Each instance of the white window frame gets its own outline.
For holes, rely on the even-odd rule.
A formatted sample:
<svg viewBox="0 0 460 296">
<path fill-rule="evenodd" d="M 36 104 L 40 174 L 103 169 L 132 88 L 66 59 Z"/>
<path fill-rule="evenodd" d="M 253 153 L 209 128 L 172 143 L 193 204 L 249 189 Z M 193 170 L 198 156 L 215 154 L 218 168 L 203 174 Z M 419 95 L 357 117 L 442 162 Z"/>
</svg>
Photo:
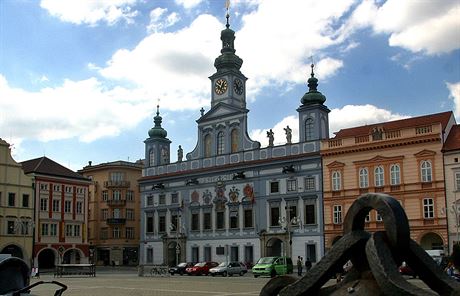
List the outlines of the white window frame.
<svg viewBox="0 0 460 296">
<path fill-rule="evenodd" d="M 297 179 L 287 179 L 286 181 L 287 191 L 289 192 L 293 192 L 297 191 Z"/>
<path fill-rule="evenodd" d="M 369 186 L 369 177 L 368 168 L 360 168 L 359 173 L 359 188 L 368 188 Z"/>
<path fill-rule="evenodd" d="M 339 171 L 333 171 L 332 174 L 332 190 L 335 191 L 340 191 L 341 189 L 341 172 Z"/>
<path fill-rule="evenodd" d="M 424 198 L 423 201 L 423 218 L 426 219 L 433 219 L 434 217 L 434 199 L 432 198 Z"/>
<path fill-rule="evenodd" d="M 375 187 L 383 187 L 384 185 L 384 170 L 383 166 L 376 166 L 374 170 L 374 183 Z"/>
<path fill-rule="evenodd" d="M 431 161 L 427 160 L 423 160 L 420 165 L 421 175 L 421 181 L 425 183 L 427 183 L 432 182 L 432 166 Z"/>
<path fill-rule="evenodd" d="M 400 165 L 398 164 L 392 164 L 390 167 L 390 185 L 400 185 L 401 183 L 401 174 Z"/>
<path fill-rule="evenodd" d="M 333 223 L 336 224 L 342 224 L 342 206 L 340 205 L 334 205 L 333 208 Z"/>
</svg>

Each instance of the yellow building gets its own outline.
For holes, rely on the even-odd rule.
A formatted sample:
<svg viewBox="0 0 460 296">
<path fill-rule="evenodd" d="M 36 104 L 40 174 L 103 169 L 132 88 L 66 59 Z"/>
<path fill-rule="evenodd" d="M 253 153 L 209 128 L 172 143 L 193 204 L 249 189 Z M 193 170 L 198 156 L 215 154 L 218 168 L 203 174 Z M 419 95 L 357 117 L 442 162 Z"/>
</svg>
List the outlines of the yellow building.
<svg viewBox="0 0 460 296">
<path fill-rule="evenodd" d="M 7 254 L 24 259 L 26 263 L 30 266 L 32 261 L 33 239 L 34 228 L 33 217 L 34 208 L 33 189 L 33 179 L 25 175 L 21 165 L 12 158 L 11 153 L 10 145 L 5 141 L 0 138 L 0 253 Z"/>
<path fill-rule="evenodd" d="M 110 264 L 121 265 L 137 265 L 139 256 L 140 218 L 140 196 L 139 192 L 138 179 L 141 178 L 143 163 L 139 162 L 134 163 L 123 161 L 116 161 L 92 166 L 91 162 L 78 172 L 94 181 L 90 184 L 89 214 L 89 222 L 88 231 L 90 246 L 90 252 L 93 262 L 99 265 L 106 265 Z"/>
<path fill-rule="evenodd" d="M 455 121 L 452 111 L 430 115 L 339 130 L 334 138 L 322 141 L 321 152 L 323 159 L 325 242 L 326 248 L 330 248 L 335 241 L 342 236 L 343 227 L 342 223 L 349 208 L 355 199 L 362 194 L 369 192 L 383 192 L 395 197 L 402 205 L 408 217 L 411 231 L 411 237 L 425 249 L 447 249 L 448 240 L 445 195 L 443 156 L 442 151 L 443 145 Z M 371 231 L 384 229 L 381 217 L 372 210 L 366 219 L 366 228 Z"/>
<path fill-rule="evenodd" d="M 446 192 L 446 197 L 447 201 L 446 208 L 446 212 L 448 220 L 449 244 L 449 255 L 453 249 L 453 244 L 460 243 L 460 125 L 455 125 L 450 132 L 443 149 L 444 155 L 445 176 Z"/>
</svg>

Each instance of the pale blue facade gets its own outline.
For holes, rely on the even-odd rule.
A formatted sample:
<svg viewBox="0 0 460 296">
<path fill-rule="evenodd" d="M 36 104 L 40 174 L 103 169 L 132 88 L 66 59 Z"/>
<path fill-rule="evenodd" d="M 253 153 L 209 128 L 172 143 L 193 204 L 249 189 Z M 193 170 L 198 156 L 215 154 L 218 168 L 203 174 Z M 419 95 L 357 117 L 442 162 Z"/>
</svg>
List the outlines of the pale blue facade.
<svg viewBox="0 0 460 296">
<path fill-rule="evenodd" d="M 211 109 L 197 120 L 197 146 L 184 158 L 171 163 L 170 141 L 166 137 L 167 133 L 161 127 L 161 118 L 158 111 L 155 120 L 155 127 L 149 131 L 149 137 L 145 142 L 145 165 L 143 176 L 139 182 L 142 197 L 141 208 L 141 231 L 140 264 L 164 264 L 173 265 L 180 261 L 226 261 L 255 262 L 261 256 L 285 254 L 292 257 L 302 256 L 316 262 L 324 255 L 322 169 L 320 153 L 320 140 L 328 137 L 328 110 L 316 89 L 314 74 L 309 80 L 310 91 L 305 95 L 299 108 L 299 142 L 276 146 L 262 147 L 259 142 L 251 140 L 247 133 L 246 78 L 240 71 L 242 60 L 234 53 L 234 33 L 228 26 L 221 33 L 222 46 L 221 55 L 217 58 L 215 64 L 217 71 L 210 77 L 212 90 Z"/>
</svg>

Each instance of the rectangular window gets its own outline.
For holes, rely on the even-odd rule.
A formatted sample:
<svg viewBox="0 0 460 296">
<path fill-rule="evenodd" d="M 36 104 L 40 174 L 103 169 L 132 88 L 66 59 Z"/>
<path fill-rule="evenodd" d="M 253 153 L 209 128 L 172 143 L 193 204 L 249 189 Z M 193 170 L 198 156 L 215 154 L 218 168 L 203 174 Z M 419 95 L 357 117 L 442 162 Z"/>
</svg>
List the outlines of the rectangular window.
<svg viewBox="0 0 460 296">
<path fill-rule="evenodd" d="M 59 192 L 61 191 L 61 186 L 59 185 L 54 185 L 53 188 L 54 191 Z"/>
<path fill-rule="evenodd" d="M 212 228 L 211 217 L 211 213 L 209 212 L 205 212 L 203 216 L 203 226 L 204 230 L 210 230 Z"/>
<path fill-rule="evenodd" d="M 287 191 L 290 192 L 297 191 L 297 180 L 295 179 L 290 179 L 288 180 L 287 181 Z"/>
<path fill-rule="evenodd" d="M 124 173 L 122 172 L 114 172 L 110 173 L 110 180 L 113 181 L 117 182 L 118 181 L 122 181 L 124 180 L 123 176 L 124 178 Z"/>
<path fill-rule="evenodd" d="M 29 195 L 27 194 L 23 194 L 22 197 L 22 207 L 28 208 L 29 206 Z"/>
<path fill-rule="evenodd" d="M 108 209 L 102 209 L 101 212 L 102 220 L 106 220 L 108 217 Z"/>
<path fill-rule="evenodd" d="M 68 193 L 72 193 L 72 187 L 68 186 L 65 187 L 65 192 Z"/>
<path fill-rule="evenodd" d="M 120 237 L 121 232 L 119 227 L 114 227 L 112 233 L 112 238 L 115 239 L 119 239 Z"/>
<path fill-rule="evenodd" d="M 148 195 L 146 198 L 146 202 L 147 206 L 152 206 L 153 204 L 153 195 Z"/>
<path fill-rule="evenodd" d="M 49 224 L 45 223 L 41 224 L 41 235 L 44 236 L 48 236 L 49 234 Z"/>
<path fill-rule="evenodd" d="M 225 255 L 225 248 L 223 247 L 216 247 L 216 255 Z"/>
<path fill-rule="evenodd" d="M 48 190 L 48 184 L 45 184 L 41 183 L 40 186 L 40 190 Z"/>
<path fill-rule="evenodd" d="M 229 216 L 230 214 L 230 228 L 234 229 L 239 228 L 238 217 L 238 211 L 236 210 L 232 210 L 234 211 L 230 211 Z"/>
<path fill-rule="evenodd" d="M 316 177 L 306 177 L 305 180 L 305 190 L 310 191 L 314 190 L 316 189 L 315 178 Z"/>
<path fill-rule="evenodd" d="M 7 221 L 7 234 L 14 234 L 16 233 L 15 228 L 15 222 L 13 221 Z"/>
<path fill-rule="evenodd" d="M 64 204 L 64 212 L 67 213 L 71 213 L 71 211 L 72 201 L 66 200 Z"/>
<path fill-rule="evenodd" d="M 126 230 L 126 239 L 134 239 L 134 228 L 130 227 L 127 227 Z"/>
<path fill-rule="evenodd" d="M 50 236 L 57 236 L 57 224 L 50 224 Z"/>
<path fill-rule="evenodd" d="M 54 199 L 53 198 L 52 204 L 53 212 L 60 212 L 60 200 Z"/>
<path fill-rule="evenodd" d="M 40 201 L 40 210 L 43 211 L 47 211 L 48 209 L 48 199 L 44 198 L 41 198 Z"/>
<path fill-rule="evenodd" d="M 153 263 L 153 248 L 147 248 L 147 250 L 146 259 L 147 263 Z"/>
<path fill-rule="evenodd" d="M 133 201 L 134 199 L 134 191 L 130 190 L 129 189 L 126 193 L 126 200 L 129 201 Z"/>
<path fill-rule="evenodd" d="M 434 202 L 433 198 L 426 198 L 424 199 L 423 200 L 423 207 L 424 217 L 425 219 L 429 219 L 434 218 Z"/>
<path fill-rule="evenodd" d="M 135 219 L 134 210 L 132 209 L 126 209 L 126 219 L 130 221 L 134 221 Z"/>
<path fill-rule="evenodd" d="M 153 233 L 154 231 L 154 217 L 150 216 L 148 216 L 146 220 L 146 232 L 149 233 Z"/>
<path fill-rule="evenodd" d="M 460 172 L 456 172 L 455 175 L 455 181 L 456 187 L 454 188 L 458 191 L 460 191 Z"/>
<path fill-rule="evenodd" d="M 112 193 L 112 199 L 117 201 L 120 200 L 121 200 L 121 191 L 119 190 L 114 190 Z"/>
<path fill-rule="evenodd" d="M 337 171 L 333 171 L 332 174 L 332 190 L 335 191 L 340 191 L 341 189 L 341 172 Z"/>
<path fill-rule="evenodd" d="M 171 203 L 174 204 L 178 204 L 179 201 L 178 196 L 179 196 L 178 193 L 172 193 L 171 196 Z"/>
<path fill-rule="evenodd" d="M 224 229 L 225 225 L 224 217 L 224 213 L 223 211 L 220 211 L 216 212 L 216 229 Z"/>
<path fill-rule="evenodd" d="M 249 208 L 250 209 L 244 209 L 244 227 L 247 228 L 252 228 L 253 226 L 253 210 Z"/>
<path fill-rule="evenodd" d="M 340 205 L 334 205 L 333 208 L 333 223 L 336 224 L 341 224 L 342 222 L 342 206 Z"/>
<path fill-rule="evenodd" d="M 82 214 L 83 210 L 83 203 L 81 202 L 77 202 L 76 205 L 76 213 L 78 214 Z"/>
<path fill-rule="evenodd" d="M 198 231 L 199 229 L 199 213 L 192 213 L 191 218 L 191 230 L 194 231 Z"/>
<path fill-rule="evenodd" d="M 159 216 L 159 232 L 162 233 L 166 231 L 166 216 Z"/>
<path fill-rule="evenodd" d="M 166 195 L 164 194 L 160 194 L 159 197 L 159 204 L 162 205 L 166 204 Z"/>
<path fill-rule="evenodd" d="M 66 235 L 67 237 L 71 237 L 73 233 L 73 225 L 66 225 Z"/>
<path fill-rule="evenodd" d="M 15 205 L 15 193 L 10 193 L 12 192 L 8 193 L 8 206 L 10 207 L 14 207 Z"/>
<path fill-rule="evenodd" d="M 107 201 L 108 199 L 108 192 L 109 191 L 106 190 L 102 191 L 102 199 L 103 201 Z"/>
<path fill-rule="evenodd" d="M 316 209 L 315 204 L 309 204 L 305 205 L 305 224 L 316 224 Z"/>
<path fill-rule="evenodd" d="M 279 182 L 277 181 L 272 181 L 274 182 L 270 182 L 270 193 L 279 193 Z"/>
<path fill-rule="evenodd" d="M 317 261 L 316 252 L 316 245 L 314 244 L 307 244 L 307 260 L 308 258 L 311 262 L 315 262 Z"/>
<path fill-rule="evenodd" d="M 80 225 L 74 225 L 74 230 L 73 234 L 75 237 L 79 237 L 80 235 Z"/>
<path fill-rule="evenodd" d="M 281 209 L 277 206 L 273 206 L 271 207 L 270 208 L 270 226 L 279 226 L 280 210 Z"/>
<path fill-rule="evenodd" d="M 100 237 L 101 240 L 105 240 L 108 239 L 108 228 L 104 227 L 105 228 L 101 228 Z"/>
<path fill-rule="evenodd" d="M 297 208 L 298 207 L 294 204 L 289 204 L 291 205 L 288 205 L 286 213 L 287 217 L 286 216 L 288 222 L 295 218 L 293 217 L 298 217 Z"/>
</svg>

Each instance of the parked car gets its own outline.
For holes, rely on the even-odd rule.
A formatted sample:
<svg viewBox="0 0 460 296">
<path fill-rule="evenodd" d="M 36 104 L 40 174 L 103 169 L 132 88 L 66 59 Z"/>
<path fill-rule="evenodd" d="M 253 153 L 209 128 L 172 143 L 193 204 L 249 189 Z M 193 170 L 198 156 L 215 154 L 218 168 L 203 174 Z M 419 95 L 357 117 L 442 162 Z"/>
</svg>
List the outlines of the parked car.
<svg viewBox="0 0 460 296">
<path fill-rule="evenodd" d="M 209 273 L 209 269 L 210 269 L 219 265 L 217 262 L 200 262 L 191 267 L 186 268 L 186 273 L 189 275 L 208 275 Z"/>
<path fill-rule="evenodd" d="M 416 274 L 413 269 L 410 268 L 407 264 L 406 262 L 402 262 L 402 264 L 399 268 L 399 273 L 402 275 L 406 275 L 410 276 L 414 278 L 416 278 Z"/>
<path fill-rule="evenodd" d="M 225 277 L 226 275 L 231 276 L 234 274 L 238 274 L 242 277 L 246 272 L 247 274 L 247 268 L 242 263 L 238 262 L 222 262 L 216 267 L 210 269 L 209 271 L 212 276 L 221 275 Z"/>
<path fill-rule="evenodd" d="M 265 275 L 273 277 L 279 275 L 289 274 L 293 273 L 293 265 L 291 257 L 261 257 L 257 262 L 252 269 L 253 274 L 256 278 L 260 276 Z"/>
<path fill-rule="evenodd" d="M 169 268 L 169 272 L 171 275 L 178 274 L 182 275 L 186 273 L 186 268 L 194 266 L 194 263 L 190 262 L 183 262 L 173 267 Z"/>
</svg>

